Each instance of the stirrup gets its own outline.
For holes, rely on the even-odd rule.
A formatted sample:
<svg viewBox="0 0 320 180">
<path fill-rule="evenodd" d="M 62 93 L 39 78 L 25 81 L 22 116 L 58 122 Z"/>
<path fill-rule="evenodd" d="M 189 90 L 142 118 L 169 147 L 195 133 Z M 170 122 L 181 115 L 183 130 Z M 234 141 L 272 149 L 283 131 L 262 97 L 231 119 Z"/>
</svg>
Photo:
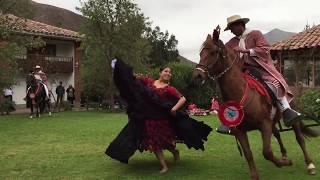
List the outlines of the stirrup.
<svg viewBox="0 0 320 180">
<path fill-rule="evenodd" d="M 224 125 L 220 125 L 217 129 L 216 127 L 216 132 L 217 132 L 221 134 L 230 135 L 232 135 L 231 130 L 230 128 Z"/>
</svg>

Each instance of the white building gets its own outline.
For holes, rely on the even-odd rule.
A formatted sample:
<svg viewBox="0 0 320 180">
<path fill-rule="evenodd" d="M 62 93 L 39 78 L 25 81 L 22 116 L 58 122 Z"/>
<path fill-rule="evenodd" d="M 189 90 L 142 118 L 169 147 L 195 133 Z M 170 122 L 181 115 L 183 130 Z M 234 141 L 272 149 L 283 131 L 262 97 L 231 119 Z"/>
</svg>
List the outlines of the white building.
<svg viewBox="0 0 320 180">
<path fill-rule="evenodd" d="M 42 38 L 46 43 L 45 47 L 37 49 L 27 50 L 25 55 L 18 58 L 18 63 L 20 72 L 16 85 L 12 87 L 14 92 L 13 99 L 17 105 L 26 103 L 23 99 L 26 94 L 26 84 L 25 79 L 30 70 L 33 70 L 36 65 L 40 65 L 45 73 L 47 74 L 49 81 L 49 88 L 56 98 L 55 89 L 61 80 L 66 90 L 70 84 L 75 88 L 76 104 L 80 102 L 80 62 L 81 56 L 80 43 L 80 37 L 79 33 L 69 30 L 60 28 L 42 23 L 27 19 L 28 20 L 23 21 L 24 25 L 22 30 L 18 30 L 17 33 L 24 35 L 29 35 Z M 12 15 L 11 14 L 9 18 L 18 18 Z M 65 98 L 66 100 L 66 93 Z"/>
</svg>

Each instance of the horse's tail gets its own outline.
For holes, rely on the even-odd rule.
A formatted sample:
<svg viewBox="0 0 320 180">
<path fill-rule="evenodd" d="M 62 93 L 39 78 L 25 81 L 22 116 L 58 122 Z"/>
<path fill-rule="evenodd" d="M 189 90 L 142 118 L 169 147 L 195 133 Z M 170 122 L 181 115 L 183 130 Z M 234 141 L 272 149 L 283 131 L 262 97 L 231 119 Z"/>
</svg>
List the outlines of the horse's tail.
<svg viewBox="0 0 320 180">
<path fill-rule="evenodd" d="M 320 135 L 320 131 L 315 131 L 317 130 L 312 129 L 304 124 L 303 122 L 300 122 L 301 131 L 305 137 L 311 137 L 309 138 L 319 137 Z"/>
</svg>

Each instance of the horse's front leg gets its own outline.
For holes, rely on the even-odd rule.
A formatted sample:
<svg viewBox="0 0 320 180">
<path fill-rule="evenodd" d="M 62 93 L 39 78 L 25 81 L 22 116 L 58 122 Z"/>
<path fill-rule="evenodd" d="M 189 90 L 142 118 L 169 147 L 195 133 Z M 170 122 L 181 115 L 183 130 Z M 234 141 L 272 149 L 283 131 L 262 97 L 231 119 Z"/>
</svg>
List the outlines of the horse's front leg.
<svg viewBox="0 0 320 180">
<path fill-rule="evenodd" d="M 258 180 L 259 178 L 255 163 L 253 158 L 252 151 L 251 151 L 249 142 L 248 137 L 246 132 L 243 132 L 238 129 L 232 129 L 232 132 L 240 143 L 246 159 L 249 166 L 250 174 L 250 178 L 253 180 Z"/>
<path fill-rule="evenodd" d="M 282 156 L 282 159 L 287 159 L 287 153 L 286 148 L 285 148 L 282 140 L 280 134 L 279 129 L 276 129 L 278 128 L 274 126 L 273 129 L 273 134 L 274 136 L 277 140 L 278 144 L 279 144 Z"/>
<path fill-rule="evenodd" d="M 36 117 L 40 117 L 40 113 L 39 110 L 40 112 L 39 107 L 39 103 L 37 101 L 35 107 L 36 105 Z"/>
<path fill-rule="evenodd" d="M 31 111 L 30 114 L 29 118 L 32 119 L 33 117 L 34 111 L 34 107 L 32 106 L 34 106 L 31 101 L 30 110 Z"/>
<path fill-rule="evenodd" d="M 277 167 L 288 166 L 292 165 L 292 164 L 291 160 L 286 159 L 288 158 L 279 159 L 274 156 L 271 145 L 271 139 L 273 132 L 273 126 L 271 122 L 270 124 L 270 120 L 266 119 L 267 120 L 263 120 L 262 130 L 261 131 L 263 143 L 263 154 L 265 159 L 273 162 Z"/>
<path fill-rule="evenodd" d="M 49 117 L 50 116 L 52 115 L 51 110 L 51 106 L 50 99 L 49 99 L 46 101 L 49 113 Z"/>
</svg>

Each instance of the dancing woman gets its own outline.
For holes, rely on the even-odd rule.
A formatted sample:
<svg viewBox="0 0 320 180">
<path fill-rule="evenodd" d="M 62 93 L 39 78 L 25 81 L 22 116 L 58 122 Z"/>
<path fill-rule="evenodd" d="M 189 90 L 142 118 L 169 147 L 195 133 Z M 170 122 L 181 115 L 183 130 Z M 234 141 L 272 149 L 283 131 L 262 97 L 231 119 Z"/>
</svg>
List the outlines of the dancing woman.
<svg viewBox="0 0 320 180">
<path fill-rule="evenodd" d="M 204 143 L 212 129 L 202 122 L 199 122 L 189 117 L 184 111 L 180 110 L 186 101 L 183 95 L 175 88 L 169 84 L 172 75 L 170 67 L 161 68 L 159 72 L 159 78 L 155 80 L 145 77 L 136 77 L 133 75 L 132 68 L 127 65 L 122 61 L 118 59 L 113 61 L 114 73 L 114 81 L 119 90 L 121 96 L 128 104 L 127 112 L 129 120 L 128 124 L 124 128 L 113 142 L 109 146 L 106 151 L 107 155 L 122 162 L 127 163 L 129 158 L 133 155 L 136 150 L 154 152 L 160 163 L 161 167 L 160 173 L 165 173 L 168 169 L 162 150 L 168 150 L 173 154 L 175 162 L 180 159 L 179 152 L 176 148 L 177 139 L 186 144 L 188 148 L 200 149 L 204 150 Z"/>
</svg>

